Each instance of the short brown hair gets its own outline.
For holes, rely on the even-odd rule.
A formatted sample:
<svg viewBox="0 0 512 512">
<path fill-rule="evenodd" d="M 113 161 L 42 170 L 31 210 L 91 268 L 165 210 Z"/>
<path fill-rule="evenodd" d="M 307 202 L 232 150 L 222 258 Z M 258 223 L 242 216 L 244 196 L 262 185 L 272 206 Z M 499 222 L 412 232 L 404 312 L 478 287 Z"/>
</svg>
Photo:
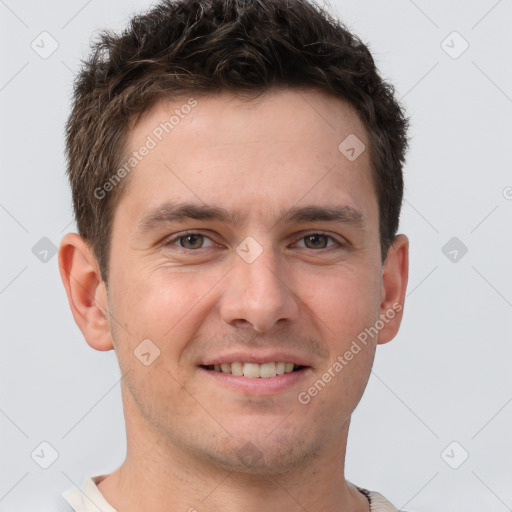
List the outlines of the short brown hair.
<svg viewBox="0 0 512 512">
<path fill-rule="evenodd" d="M 255 97 L 275 87 L 315 89 L 333 94 L 351 103 L 368 131 L 373 176 L 379 207 L 380 244 L 383 262 L 397 232 L 403 193 L 402 168 L 407 147 L 407 120 L 402 109 L 395 99 L 393 87 L 381 78 L 367 47 L 321 7 L 303 0 L 165 0 L 145 13 L 134 17 L 127 28 L 119 35 L 104 30 L 92 45 L 92 52 L 75 79 L 72 110 L 66 125 L 66 152 L 75 216 L 79 233 L 88 241 L 99 263 L 102 279 L 107 282 L 113 214 L 125 184 L 121 183 L 100 200 L 94 192 L 112 177 L 123 159 L 129 132 L 136 119 L 159 99 L 177 97 L 194 92 L 208 94 L 223 91 Z"/>
</svg>

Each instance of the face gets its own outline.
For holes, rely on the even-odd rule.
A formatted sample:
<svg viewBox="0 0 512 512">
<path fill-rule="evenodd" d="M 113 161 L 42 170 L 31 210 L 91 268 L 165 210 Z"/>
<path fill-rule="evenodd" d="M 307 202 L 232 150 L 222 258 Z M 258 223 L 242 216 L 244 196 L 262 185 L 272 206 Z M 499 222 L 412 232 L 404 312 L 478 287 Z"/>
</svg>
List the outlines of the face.
<svg viewBox="0 0 512 512">
<path fill-rule="evenodd" d="M 343 101 L 319 92 L 276 91 L 246 103 L 227 93 L 162 102 L 146 112 L 133 129 L 129 141 L 130 151 L 155 144 L 131 171 L 114 216 L 108 289 L 108 306 L 113 343 L 123 374 L 123 397 L 129 437 L 143 430 L 173 450 L 181 450 L 222 467 L 253 472 L 282 472 L 317 456 L 339 441 L 362 394 L 370 372 L 378 335 L 361 342 L 361 333 L 375 325 L 383 311 L 385 294 L 379 239 L 378 203 L 371 177 L 368 149 L 355 158 L 338 147 L 350 134 L 369 148 L 368 136 L 353 109 Z M 178 110 L 172 129 L 161 127 Z"/>
</svg>

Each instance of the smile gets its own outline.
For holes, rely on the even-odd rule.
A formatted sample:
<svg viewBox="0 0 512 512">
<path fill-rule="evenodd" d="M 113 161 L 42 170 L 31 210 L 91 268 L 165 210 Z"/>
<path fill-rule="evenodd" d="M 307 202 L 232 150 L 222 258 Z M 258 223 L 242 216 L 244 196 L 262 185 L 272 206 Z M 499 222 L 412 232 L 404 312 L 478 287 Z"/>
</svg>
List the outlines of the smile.
<svg viewBox="0 0 512 512">
<path fill-rule="evenodd" d="M 230 363 L 226 363 L 202 366 L 205 369 L 232 375 L 250 378 L 270 378 L 290 373 L 301 369 L 305 367 L 289 362 L 269 362 L 260 364 L 249 362 L 234 362 Z"/>
</svg>

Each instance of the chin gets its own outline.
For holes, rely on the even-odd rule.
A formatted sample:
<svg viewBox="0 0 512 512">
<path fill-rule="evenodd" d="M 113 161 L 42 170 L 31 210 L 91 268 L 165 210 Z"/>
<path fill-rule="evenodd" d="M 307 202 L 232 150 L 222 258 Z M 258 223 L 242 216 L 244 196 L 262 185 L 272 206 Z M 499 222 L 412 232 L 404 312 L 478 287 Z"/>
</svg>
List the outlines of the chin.
<svg viewBox="0 0 512 512">
<path fill-rule="evenodd" d="M 262 434 L 261 430 L 259 436 L 253 432 L 251 436 L 252 440 L 248 440 L 250 435 L 247 431 L 244 435 L 227 438 L 222 446 L 212 447 L 207 456 L 211 462 L 229 471 L 256 476 L 272 476 L 285 475 L 304 467 L 320 453 L 325 447 L 325 438 L 307 441 L 301 436 L 284 435 L 282 432 L 278 434 Z"/>
</svg>

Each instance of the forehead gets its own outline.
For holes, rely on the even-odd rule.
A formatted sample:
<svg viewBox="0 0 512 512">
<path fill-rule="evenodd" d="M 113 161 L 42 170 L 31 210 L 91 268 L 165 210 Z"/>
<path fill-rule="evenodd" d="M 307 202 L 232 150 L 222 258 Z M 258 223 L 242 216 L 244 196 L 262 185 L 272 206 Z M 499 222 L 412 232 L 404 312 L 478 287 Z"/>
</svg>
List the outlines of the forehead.
<svg viewBox="0 0 512 512">
<path fill-rule="evenodd" d="M 197 203 L 212 204 L 235 209 L 243 214 L 244 206 L 258 207 L 258 212 L 282 210 L 285 197 L 290 206 L 304 199 L 307 204 L 322 202 L 333 205 L 339 202 L 361 210 L 372 209 L 376 200 L 371 175 L 368 136 L 354 109 L 345 101 L 318 91 L 274 90 L 249 102 L 227 92 L 203 95 L 187 95 L 171 100 L 160 100 L 142 115 L 129 134 L 127 158 L 145 147 L 150 147 L 131 170 L 121 202 L 129 202 L 133 210 L 145 211 L 167 201 L 192 200 Z"/>
<path fill-rule="evenodd" d="M 364 142 L 367 138 L 366 131 L 353 106 L 344 100 L 319 90 L 273 88 L 252 99 L 241 93 L 224 91 L 213 93 L 185 93 L 172 99 L 162 98 L 141 114 L 131 129 L 128 138 L 129 147 L 136 147 L 143 137 L 150 135 L 158 142 L 171 142 L 170 138 L 178 138 L 186 126 L 208 133 L 209 138 L 201 141 L 201 147 L 212 146 L 222 141 L 234 144 L 247 141 L 248 132 L 257 137 L 253 142 L 275 142 L 292 141 L 305 137 L 320 137 L 325 138 L 331 135 L 337 138 L 351 134 L 357 134 Z"/>
</svg>

